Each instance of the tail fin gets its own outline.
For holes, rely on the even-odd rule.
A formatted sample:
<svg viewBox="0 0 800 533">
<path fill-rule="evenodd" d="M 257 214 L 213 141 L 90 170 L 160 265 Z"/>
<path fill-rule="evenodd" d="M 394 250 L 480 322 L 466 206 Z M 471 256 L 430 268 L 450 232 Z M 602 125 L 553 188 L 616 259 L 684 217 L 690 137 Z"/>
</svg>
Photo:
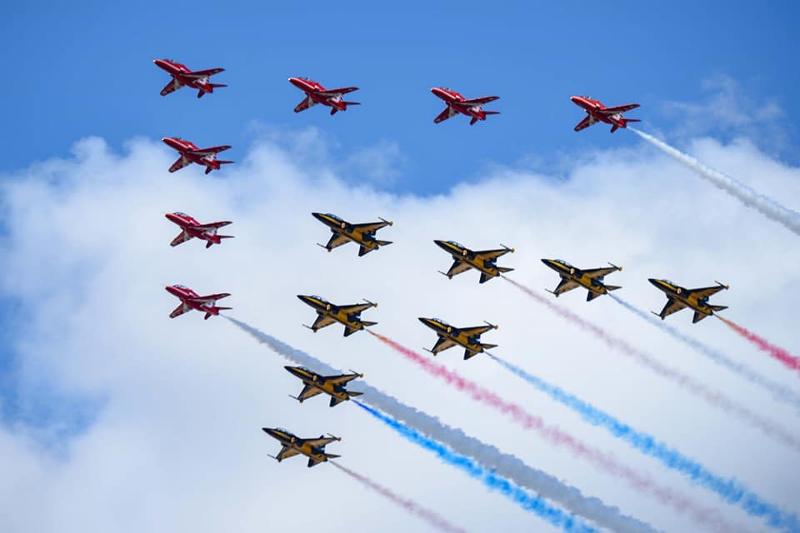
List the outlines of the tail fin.
<svg viewBox="0 0 800 533">
<path fill-rule="evenodd" d="M 611 291 L 616 290 L 621 288 L 621 286 L 605 285 L 605 287 L 607 291 Z"/>
<path fill-rule="evenodd" d="M 335 115 L 339 110 L 338 108 L 334 107 L 332 107 L 330 113 L 331 116 Z"/>
<path fill-rule="evenodd" d="M 388 245 L 393 243 L 392 241 L 378 240 L 376 241 L 375 241 L 378 246 L 383 246 Z"/>
<path fill-rule="evenodd" d="M 377 324 L 377 322 L 367 321 L 361 321 L 361 324 L 365 327 L 367 327 L 372 326 Z"/>
<path fill-rule="evenodd" d="M 485 350 L 491 349 L 497 347 L 498 345 L 491 344 L 487 343 L 481 343 L 480 346 Z"/>
<path fill-rule="evenodd" d="M 348 395 L 351 397 L 359 396 L 363 395 L 363 392 L 352 391 L 348 391 Z"/>
<path fill-rule="evenodd" d="M 473 116 L 470 121 L 470 125 L 474 125 L 479 119 L 477 117 Z"/>
<path fill-rule="evenodd" d="M 709 305 L 709 307 L 715 311 L 720 311 L 728 308 L 728 306 L 713 305 Z"/>
<path fill-rule="evenodd" d="M 223 235 L 216 235 L 211 238 L 207 242 L 205 247 L 208 248 L 212 246 L 212 244 L 221 244 L 221 239 L 235 238 L 233 237 L 235 236 Z"/>
<path fill-rule="evenodd" d="M 359 248 L 358 256 L 360 257 L 368 253 L 373 250 L 373 249 L 366 247 L 362 245 Z"/>
<path fill-rule="evenodd" d="M 505 267 L 497 267 L 498 272 L 503 273 L 509 272 L 514 270 L 513 268 Z"/>
</svg>

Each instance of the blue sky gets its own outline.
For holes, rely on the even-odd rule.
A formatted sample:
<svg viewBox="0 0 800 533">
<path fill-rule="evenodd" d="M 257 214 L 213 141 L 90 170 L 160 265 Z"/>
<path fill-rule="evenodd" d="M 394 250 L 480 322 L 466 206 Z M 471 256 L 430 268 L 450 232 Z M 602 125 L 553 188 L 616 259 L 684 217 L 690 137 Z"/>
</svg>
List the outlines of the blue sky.
<svg viewBox="0 0 800 533">
<path fill-rule="evenodd" d="M 232 159 L 241 156 L 258 131 L 318 127 L 335 155 L 378 145 L 396 143 L 394 190 L 422 193 L 441 192 L 495 163 L 552 165 L 583 151 L 638 142 L 624 133 L 611 136 L 603 126 L 576 135 L 571 129 L 583 115 L 567 98 L 572 94 L 591 94 L 612 105 L 635 100 L 643 105 L 634 115 L 645 120 L 643 126 L 669 132 L 681 119 L 664 113 L 667 102 L 692 102 L 705 98 L 703 82 L 719 74 L 732 77 L 755 102 L 775 101 L 791 121 L 800 114 L 795 92 L 800 80 L 796 64 L 798 8 L 796 2 L 608 2 L 600 5 L 577 2 L 505 2 L 495 5 L 465 2 L 407 2 L 391 4 L 368 2 L 309 3 L 233 2 L 225 4 L 174 1 L 169 3 L 27 2 L 6 9 L 0 25 L 0 45 L 15 52 L 4 57 L 6 80 L 0 91 L 4 105 L 5 151 L 0 170 L 12 170 L 67 151 L 76 139 L 99 134 L 115 146 L 134 136 L 181 135 L 203 145 L 232 143 Z M 154 57 L 174 57 L 193 68 L 226 67 L 219 80 L 231 86 L 199 102 L 186 90 L 163 99 L 158 92 L 168 78 L 150 62 Z M 285 80 L 290 75 L 307 75 L 329 86 L 358 85 L 362 107 L 332 118 L 319 108 L 297 115 L 291 111 L 302 95 Z M 490 107 L 504 114 L 470 128 L 463 117 L 435 127 L 432 121 L 443 105 L 428 91 L 432 85 L 449 85 L 469 96 L 496 94 L 502 99 Z M 365 177 L 354 167 L 352 180 Z"/>
</svg>

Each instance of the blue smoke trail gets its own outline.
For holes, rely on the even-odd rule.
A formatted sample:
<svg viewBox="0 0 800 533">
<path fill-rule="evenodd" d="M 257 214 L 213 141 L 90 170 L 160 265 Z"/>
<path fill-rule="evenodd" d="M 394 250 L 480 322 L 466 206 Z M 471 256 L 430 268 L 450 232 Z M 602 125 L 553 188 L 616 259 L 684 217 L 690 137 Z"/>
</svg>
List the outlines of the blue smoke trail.
<svg viewBox="0 0 800 533">
<path fill-rule="evenodd" d="M 656 318 L 615 295 L 609 294 L 612 299 L 631 312 L 661 329 L 713 361 L 769 392 L 778 400 L 790 404 L 800 412 L 800 397 L 793 390 L 762 375 L 750 368 L 729 358 L 725 355 L 694 338 L 680 332 L 671 326 Z"/>
<path fill-rule="evenodd" d="M 547 395 L 577 412 L 589 423 L 605 428 L 614 436 L 623 440 L 642 452 L 657 459 L 668 468 L 679 472 L 688 477 L 694 482 L 714 492 L 726 502 L 740 507 L 751 516 L 764 518 L 769 526 L 778 529 L 794 532 L 800 531 L 800 522 L 797 517 L 764 500 L 734 479 L 726 479 L 713 473 L 696 461 L 669 447 L 652 436 L 634 429 L 595 407 L 558 387 L 551 384 L 492 354 L 486 354 L 500 365 Z"/>
<path fill-rule="evenodd" d="M 552 505 L 539 496 L 529 493 L 505 479 L 486 469 L 468 457 L 456 453 L 440 443 L 423 435 L 415 430 L 375 409 L 356 400 L 352 401 L 377 419 L 389 426 L 406 439 L 436 454 L 442 461 L 459 468 L 471 476 L 480 479 L 486 487 L 499 492 L 514 501 L 524 509 L 534 513 L 556 527 L 568 532 L 588 533 L 598 531 L 574 516 Z"/>
</svg>

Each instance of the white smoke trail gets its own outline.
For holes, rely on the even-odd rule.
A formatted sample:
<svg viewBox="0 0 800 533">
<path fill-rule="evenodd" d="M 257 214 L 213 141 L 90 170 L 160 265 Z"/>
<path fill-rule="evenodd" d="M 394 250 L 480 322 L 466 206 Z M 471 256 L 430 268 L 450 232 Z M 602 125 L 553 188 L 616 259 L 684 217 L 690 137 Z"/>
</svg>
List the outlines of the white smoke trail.
<svg viewBox="0 0 800 533">
<path fill-rule="evenodd" d="M 550 475 L 526 464 L 517 457 L 502 452 L 495 447 L 467 435 L 463 431 L 444 424 L 434 417 L 404 404 L 361 380 L 359 390 L 363 393 L 362 400 L 422 433 L 446 445 L 456 452 L 470 457 L 499 475 L 507 478 L 520 486 L 533 491 L 561 505 L 573 513 L 595 522 L 599 526 L 615 531 L 626 532 L 656 531 L 652 526 L 636 519 L 622 514 L 618 508 L 609 506 L 597 498 L 584 496 L 578 489 L 570 486 Z M 296 349 L 245 323 L 226 316 L 228 320 L 277 353 L 297 364 L 309 367 L 317 372 L 335 374 L 339 371 L 308 354 Z"/>
<path fill-rule="evenodd" d="M 746 185 L 727 175 L 706 166 L 690 156 L 674 148 L 653 136 L 629 126 L 629 129 L 668 155 L 691 168 L 701 177 L 738 199 L 747 206 L 755 209 L 767 217 L 783 225 L 800 236 L 800 213 L 781 205 L 774 200 L 755 191 Z"/>
<path fill-rule="evenodd" d="M 791 405 L 800 413 L 800 396 L 789 388 L 768 378 L 749 367 L 732 359 L 724 354 L 710 347 L 698 340 L 681 332 L 669 325 L 657 319 L 619 297 L 612 294 L 608 294 L 612 299 L 636 315 L 666 332 L 716 363 L 726 368 L 772 394 L 775 399 Z"/>
</svg>

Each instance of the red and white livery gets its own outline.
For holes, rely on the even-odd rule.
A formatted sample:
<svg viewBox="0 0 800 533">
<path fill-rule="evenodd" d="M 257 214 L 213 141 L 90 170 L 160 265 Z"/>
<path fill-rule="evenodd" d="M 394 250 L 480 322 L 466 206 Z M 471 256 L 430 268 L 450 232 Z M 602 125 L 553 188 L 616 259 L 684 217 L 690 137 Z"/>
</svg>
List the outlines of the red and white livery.
<svg viewBox="0 0 800 533">
<path fill-rule="evenodd" d="M 181 227 L 181 233 L 171 241 L 170 245 L 174 247 L 183 243 L 193 238 L 197 238 L 206 241 L 206 248 L 210 247 L 214 244 L 221 244 L 221 239 L 233 238 L 233 236 L 227 235 L 220 235 L 217 233 L 219 229 L 232 223 L 231 221 L 222 221 L 205 224 L 201 224 L 195 219 L 189 215 L 181 212 L 175 212 L 164 215 L 167 219 Z"/>
<path fill-rule="evenodd" d="M 215 305 L 216 301 L 231 295 L 228 293 L 221 293 L 201 296 L 187 287 L 180 285 L 173 285 L 165 287 L 167 291 L 181 300 L 180 305 L 170 313 L 170 318 L 174 318 L 194 309 L 205 313 L 204 319 L 208 319 L 211 316 L 218 316 L 220 311 L 232 309 L 229 307 L 220 307 Z"/>
<path fill-rule="evenodd" d="M 485 104 L 499 99 L 499 96 L 488 96 L 471 99 L 467 99 L 462 95 L 456 91 L 448 88 L 440 87 L 434 87 L 430 91 L 445 102 L 447 106 L 441 113 L 434 118 L 434 123 L 437 124 L 446 120 L 459 113 L 471 117 L 470 125 L 474 125 L 479 120 L 484 121 L 488 115 L 495 115 L 500 113 L 496 111 L 486 111 L 481 107 Z"/>
<path fill-rule="evenodd" d="M 606 107 L 601 101 L 585 96 L 571 96 L 570 100 L 577 105 L 585 110 L 587 115 L 584 119 L 575 126 L 574 131 L 580 131 L 598 122 L 602 122 L 612 125 L 611 134 L 620 128 L 626 128 L 628 123 L 633 122 L 641 122 L 637 119 L 627 119 L 622 116 L 623 113 L 639 107 L 639 104 L 629 104 L 611 107 Z"/>
<path fill-rule="evenodd" d="M 160 92 L 161 96 L 165 96 L 184 86 L 187 86 L 198 90 L 197 98 L 201 98 L 205 93 L 213 93 L 215 88 L 226 87 L 228 85 L 211 83 L 209 77 L 224 71 L 223 67 L 197 71 L 193 71 L 184 65 L 170 59 L 153 59 L 155 65 L 169 73 L 172 79 Z"/>
<path fill-rule="evenodd" d="M 320 104 L 331 107 L 330 115 L 334 115 L 339 111 L 345 111 L 349 105 L 360 105 L 360 102 L 346 101 L 343 98 L 344 95 L 354 91 L 358 90 L 358 87 L 348 87 L 331 89 L 327 89 L 319 83 L 310 79 L 302 77 L 292 77 L 287 80 L 306 94 L 306 97 L 294 108 L 294 112 L 301 112 L 311 107 L 316 104 Z"/>
<path fill-rule="evenodd" d="M 195 163 L 206 167 L 205 174 L 209 174 L 212 170 L 216 170 L 220 169 L 222 164 L 231 164 L 233 161 L 217 159 L 217 154 L 223 151 L 230 149 L 231 145 L 225 145 L 206 148 L 200 148 L 192 142 L 176 137 L 166 137 L 161 140 L 166 144 L 180 153 L 180 157 L 169 167 L 169 172 L 172 173 L 183 168 L 191 163 Z"/>
</svg>

